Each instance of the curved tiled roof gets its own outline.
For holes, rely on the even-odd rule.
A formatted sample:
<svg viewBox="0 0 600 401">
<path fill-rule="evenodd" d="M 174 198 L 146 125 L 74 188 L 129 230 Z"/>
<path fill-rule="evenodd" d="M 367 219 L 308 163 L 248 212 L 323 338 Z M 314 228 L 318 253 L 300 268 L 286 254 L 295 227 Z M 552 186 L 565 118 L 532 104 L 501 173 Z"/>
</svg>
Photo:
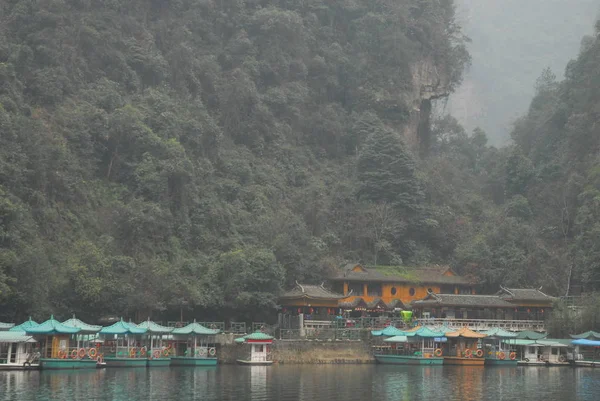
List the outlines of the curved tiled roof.
<svg viewBox="0 0 600 401">
<path fill-rule="evenodd" d="M 146 328 L 149 333 L 160 334 L 165 334 L 170 333 L 175 329 L 172 327 L 168 327 L 160 325 L 152 321 L 149 320 L 147 321 L 142 322 L 136 326 L 139 328 Z"/>
<path fill-rule="evenodd" d="M 210 329 L 198 323 L 194 322 L 182 327 L 173 329 L 171 333 L 174 335 L 188 335 L 192 334 L 197 335 L 213 335 L 221 333 L 219 329 Z"/>
<path fill-rule="evenodd" d="M 421 300 L 413 301 L 412 304 L 414 307 L 421 306 L 469 306 L 513 308 L 514 305 L 496 295 L 478 295 L 438 294 L 434 294 L 430 293 L 427 297 Z"/>
<path fill-rule="evenodd" d="M 255 332 L 233 340 L 237 343 L 243 343 L 247 341 L 247 340 L 254 341 L 270 341 L 274 339 L 275 338 L 271 336 L 259 331 Z"/>
<path fill-rule="evenodd" d="M 147 329 L 145 328 L 139 328 L 121 320 L 110 326 L 104 327 L 100 330 L 100 334 L 106 334 L 111 335 L 118 334 L 116 335 L 122 334 L 120 335 L 129 334 L 142 334 L 146 333 Z"/>
<path fill-rule="evenodd" d="M 459 337 L 470 338 L 483 338 L 487 337 L 487 335 L 482 333 L 478 333 L 466 327 L 464 327 L 456 331 L 450 332 L 445 333 L 445 337 L 455 338 Z"/>
<path fill-rule="evenodd" d="M 0 331 L 5 331 L 11 329 L 13 326 L 14 328 L 14 323 L 4 323 L 0 322 Z"/>
<path fill-rule="evenodd" d="M 296 283 L 296 286 L 292 289 L 282 294 L 279 298 L 297 298 L 326 299 L 342 299 L 346 298 L 352 294 L 345 296 L 341 294 L 336 293 L 325 288 L 323 284 L 319 285 L 303 284 Z"/>
<path fill-rule="evenodd" d="M 34 327 L 39 325 L 37 322 L 33 321 L 30 316 L 29 320 L 26 321 L 20 324 L 9 329 L 9 331 L 16 332 L 14 331 L 19 331 L 24 332 L 29 328 Z"/>
<path fill-rule="evenodd" d="M 526 289 L 518 289 L 501 287 L 501 290 L 495 295 L 497 295 L 504 299 L 514 301 L 546 301 L 553 302 L 556 298 L 548 295 L 542 292 L 541 289 L 530 288 Z"/>
<path fill-rule="evenodd" d="M 79 328 L 68 326 L 63 324 L 57 320 L 56 321 L 52 315 L 51 318 L 44 322 L 36 326 L 25 328 L 25 332 L 28 334 L 43 334 L 47 335 L 54 334 L 74 334 L 78 333 L 82 330 Z"/>
<path fill-rule="evenodd" d="M 330 278 L 333 281 L 351 281 L 374 282 L 393 282 L 416 283 L 441 284 L 463 284 L 465 285 L 474 284 L 474 281 L 462 276 L 454 275 L 447 275 L 445 274 L 452 271 L 449 266 L 408 267 L 404 266 L 373 266 L 361 267 L 362 271 L 352 271 L 357 264 L 348 264 Z"/>
<path fill-rule="evenodd" d="M 102 328 L 102 326 L 88 324 L 78 319 L 74 316 L 72 318 L 67 320 L 63 322 L 63 325 L 67 326 L 81 329 L 80 334 L 87 333 L 95 333 L 99 332 Z"/>
<path fill-rule="evenodd" d="M 484 334 L 485 334 L 490 337 L 507 338 L 515 338 L 517 337 L 517 333 L 508 331 L 498 327 L 494 327 L 493 329 L 479 331 Z"/>
<path fill-rule="evenodd" d="M 570 335 L 572 338 L 577 339 L 581 339 L 596 340 L 600 339 L 600 333 L 593 331 L 588 331 L 583 333 L 575 335 Z"/>
</svg>

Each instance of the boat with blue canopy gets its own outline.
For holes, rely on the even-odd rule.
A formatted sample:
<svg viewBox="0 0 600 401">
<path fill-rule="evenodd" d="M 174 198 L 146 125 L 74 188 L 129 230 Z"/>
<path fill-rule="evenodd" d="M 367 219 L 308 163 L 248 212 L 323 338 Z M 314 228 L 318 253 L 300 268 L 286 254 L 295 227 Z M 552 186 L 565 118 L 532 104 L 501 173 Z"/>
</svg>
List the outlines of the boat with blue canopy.
<svg viewBox="0 0 600 401">
<path fill-rule="evenodd" d="M 596 339 L 595 332 L 593 336 L 586 335 L 585 337 L 572 340 L 571 344 L 575 347 L 574 356 L 575 354 L 574 363 L 575 366 L 584 367 L 600 367 L 600 336 L 598 340 L 587 339 L 591 337 Z"/>
</svg>

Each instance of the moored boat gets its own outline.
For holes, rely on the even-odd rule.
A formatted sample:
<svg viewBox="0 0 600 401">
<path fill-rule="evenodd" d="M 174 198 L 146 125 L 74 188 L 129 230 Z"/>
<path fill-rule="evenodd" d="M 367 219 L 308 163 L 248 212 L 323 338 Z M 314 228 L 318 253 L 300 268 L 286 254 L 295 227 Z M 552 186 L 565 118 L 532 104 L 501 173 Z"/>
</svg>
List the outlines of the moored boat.
<svg viewBox="0 0 600 401">
<path fill-rule="evenodd" d="M 483 341 L 483 354 L 484 352 L 485 365 L 517 366 L 517 354 L 515 351 L 512 341 L 517 338 L 517 333 L 507 331 L 501 328 L 494 328 L 480 332 L 488 336 Z"/>
<path fill-rule="evenodd" d="M 487 336 L 486 334 L 478 333 L 465 327 L 464 327 L 456 331 L 446 333 L 445 335 L 448 339 L 447 354 L 444 355 L 444 365 L 458 365 L 479 366 L 483 366 L 485 362 L 483 349 L 481 340 Z"/>
<path fill-rule="evenodd" d="M 444 360 L 443 355 L 443 345 L 447 340 L 443 332 L 437 332 L 425 327 L 421 327 L 416 330 L 405 331 L 398 335 L 388 338 L 383 341 L 385 345 L 376 348 L 374 355 L 375 360 L 379 363 L 384 364 L 413 365 L 442 365 Z"/>
<path fill-rule="evenodd" d="M 170 334 L 175 328 L 163 326 L 151 321 L 149 319 L 141 323 L 136 327 L 148 329 L 143 339 L 144 345 L 147 350 L 146 355 L 147 367 L 165 367 L 170 366 L 171 360 L 171 354 L 170 350 L 172 349 Z"/>
<path fill-rule="evenodd" d="M 171 349 L 171 366 L 213 366 L 217 365 L 217 351 L 215 337 L 221 331 L 217 329 L 209 329 L 194 321 L 186 326 L 180 328 L 176 328 L 171 332 L 173 339 L 173 346 Z"/>
<path fill-rule="evenodd" d="M 112 325 L 102 328 L 99 333 L 104 342 L 102 350 L 107 368 L 114 367 L 147 367 L 147 350 L 143 345 L 141 340 L 143 335 L 147 332 L 147 329 L 138 327 L 134 324 L 125 322 L 122 319 Z"/>
<path fill-rule="evenodd" d="M 43 323 L 35 326 L 25 328 L 26 334 L 34 336 L 41 344 L 41 350 L 39 362 L 40 369 L 79 369 L 96 368 L 97 363 L 95 359 L 90 358 L 86 349 L 79 344 L 77 335 L 81 330 L 80 328 L 68 326 L 56 320 L 52 317 Z"/>
</svg>

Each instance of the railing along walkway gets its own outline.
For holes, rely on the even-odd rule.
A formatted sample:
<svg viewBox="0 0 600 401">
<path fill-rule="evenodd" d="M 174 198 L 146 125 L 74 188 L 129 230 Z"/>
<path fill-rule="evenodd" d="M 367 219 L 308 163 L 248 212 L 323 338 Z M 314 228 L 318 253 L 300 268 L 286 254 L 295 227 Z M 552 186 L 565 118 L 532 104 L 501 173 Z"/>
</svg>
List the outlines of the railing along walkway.
<svg viewBox="0 0 600 401">
<path fill-rule="evenodd" d="M 459 329 L 463 327 L 467 327 L 474 330 L 484 330 L 496 327 L 511 331 L 529 330 L 536 331 L 545 331 L 545 322 L 538 320 L 512 320 L 490 319 L 459 319 L 437 318 L 426 318 L 424 319 L 417 319 L 418 324 L 430 326 L 442 326 Z"/>
</svg>

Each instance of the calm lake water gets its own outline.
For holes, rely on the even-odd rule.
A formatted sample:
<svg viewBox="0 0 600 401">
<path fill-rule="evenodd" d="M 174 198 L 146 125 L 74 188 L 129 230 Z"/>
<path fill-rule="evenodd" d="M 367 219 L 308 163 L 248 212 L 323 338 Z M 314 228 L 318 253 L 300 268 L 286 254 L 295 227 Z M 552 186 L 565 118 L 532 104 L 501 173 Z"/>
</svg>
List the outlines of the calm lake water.
<svg viewBox="0 0 600 401">
<path fill-rule="evenodd" d="M 528 368 L 432 367 L 411 367 L 376 365 L 304 365 L 299 366 L 246 367 L 238 366 L 221 366 L 209 368 L 108 369 L 87 371 L 21 372 L 0 372 L 0 400 L 111 400 L 135 401 L 150 400 L 209 400 L 356 401 L 398 401 L 503 400 L 560 401 L 577 400 L 600 401 L 600 369 L 582 368 Z"/>
</svg>

